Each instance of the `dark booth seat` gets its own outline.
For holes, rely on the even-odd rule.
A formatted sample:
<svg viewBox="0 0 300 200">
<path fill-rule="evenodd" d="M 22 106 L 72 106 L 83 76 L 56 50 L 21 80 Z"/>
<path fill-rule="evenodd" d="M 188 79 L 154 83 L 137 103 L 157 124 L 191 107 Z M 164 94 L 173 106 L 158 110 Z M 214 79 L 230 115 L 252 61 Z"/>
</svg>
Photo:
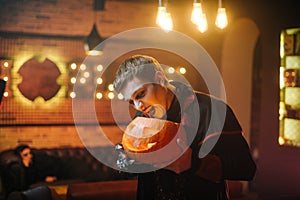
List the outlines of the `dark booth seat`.
<svg viewBox="0 0 300 200">
<path fill-rule="evenodd" d="M 61 163 L 61 167 L 58 180 L 53 183 L 49 183 L 41 182 L 33 184 L 26 188 L 25 179 L 25 174 L 19 157 L 15 155 L 13 149 L 6 150 L 0 153 L 0 167 L 2 186 L 2 190 L 5 196 L 14 191 L 22 191 L 42 185 L 68 185 L 72 183 L 85 182 L 107 181 L 129 179 L 133 179 L 133 177 L 127 177 L 127 175 L 123 173 L 119 173 L 119 171 L 104 164 L 95 158 L 90 152 L 93 152 L 94 155 L 100 156 L 108 162 L 106 163 L 115 163 L 118 156 L 113 147 L 95 147 L 88 150 L 83 147 L 66 147 L 62 148 L 47 148 L 37 149 L 33 148 L 32 151 L 35 154 L 46 154 L 60 159 Z"/>
<path fill-rule="evenodd" d="M 28 190 L 33 193 L 38 194 L 31 190 L 42 185 L 50 188 L 56 185 L 66 186 L 67 192 L 65 198 L 68 200 L 94 200 L 99 199 L 108 200 L 112 199 L 125 200 L 134 200 L 136 195 L 137 185 L 137 181 L 135 176 L 124 173 L 119 173 L 119 171 L 107 166 L 99 161 L 85 148 L 64 147 L 66 148 L 38 149 L 33 149 L 34 153 L 45 153 L 60 158 L 63 162 L 62 175 L 59 180 L 53 183 L 37 183 L 29 187 L 31 188 L 22 188 L 23 183 L 24 179 L 24 175 L 22 170 L 20 158 L 13 154 L 13 150 L 7 150 L 1 153 L 0 154 L 0 165 L 2 184 L 6 196 L 14 191 L 20 191 L 23 193 Z M 112 163 L 116 161 L 118 156 L 113 147 L 98 147 L 91 150 L 94 151 L 93 152 L 104 157 L 108 161 Z M 228 181 L 229 192 L 232 199 L 239 199 L 242 194 L 242 184 L 238 181 Z M 21 187 L 21 188 L 16 188 L 16 186 Z M 45 191 L 43 188 L 41 191 Z"/>
</svg>

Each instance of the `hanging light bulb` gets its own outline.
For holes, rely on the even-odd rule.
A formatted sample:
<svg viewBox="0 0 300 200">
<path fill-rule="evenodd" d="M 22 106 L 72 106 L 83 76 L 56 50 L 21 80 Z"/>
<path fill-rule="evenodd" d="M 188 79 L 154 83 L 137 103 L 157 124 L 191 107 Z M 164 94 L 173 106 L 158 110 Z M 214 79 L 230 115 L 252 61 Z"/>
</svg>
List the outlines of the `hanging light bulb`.
<svg viewBox="0 0 300 200">
<path fill-rule="evenodd" d="M 226 13 L 226 9 L 222 7 L 222 0 L 219 0 L 219 5 L 217 17 L 215 23 L 217 27 L 221 29 L 225 28 L 228 24 L 227 16 Z"/>
<path fill-rule="evenodd" d="M 199 0 L 194 0 L 193 4 L 193 8 L 190 19 L 192 23 L 196 25 L 197 29 L 202 33 L 208 30 L 208 24 L 206 14 L 203 10 L 203 5 L 202 0 L 198 1 Z M 156 18 L 156 24 L 160 27 L 165 31 L 167 32 L 173 30 L 173 23 L 171 13 L 167 11 L 169 10 L 167 8 L 168 0 L 166 0 L 165 6 L 162 6 L 162 0 L 158 0 L 158 10 Z M 222 0 L 218 0 L 218 11 L 215 23 L 218 28 L 223 29 L 228 26 L 228 21 L 227 17 L 226 10 L 222 5 Z"/>
<path fill-rule="evenodd" d="M 103 54 L 103 50 L 102 48 L 100 49 L 98 45 L 102 43 L 104 40 L 100 35 L 98 31 L 97 32 L 96 24 L 94 24 L 92 29 L 88 37 L 85 39 L 84 44 L 84 49 L 86 53 L 86 55 L 96 56 L 101 55 Z"/>
<path fill-rule="evenodd" d="M 206 20 L 206 15 L 205 13 L 201 13 L 200 22 L 199 20 L 198 26 L 199 27 L 197 27 L 200 32 L 202 33 L 206 31 L 207 31 L 208 27 L 207 18 Z"/>
<path fill-rule="evenodd" d="M 164 6 L 162 6 L 162 0 L 159 0 L 158 3 L 158 10 L 156 20 L 156 24 L 160 26 L 162 26 L 163 22 L 164 23 L 166 11 L 166 7 Z"/>
<path fill-rule="evenodd" d="M 102 54 L 103 52 L 104 44 L 101 45 L 103 46 L 97 46 L 101 43 L 106 39 L 102 38 L 97 29 L 96 21 L 97 17 L 97 11 L 103 11 L 105 6 L 105 1 L 98 0 L 94 0 L 94 5 L 93 9 L 94 13 L 94 24 L 92 29 L 90 33 L 84 41 L 84 49 L 86 53 L 86 55 L 94 56 L 98 56 Z"/>
<path fill-rule="evenodd" d="M 171 15 L 171 13 L 167 12 L 165 16 L 165 18 L 164 22 L 162 26 L 162 29 L 167 32 L 171 31 L 172 29 L 173 31 L 173 23 Z"/>
<path fill-rule="evenodd" d="M 159 6 L 158 9 L 156 20 L 156 24 L 160 26 L 162 26 L 163 22 L 164 23 L 166 16 L 166 7 L 162 6 Z"/>
<path fill-rule="evenodd" d="M 197 3 L 196 0 L 195 0 L 193 4 L 193 8 L 191 18 L 192 23 L 196 24 L 197 25 L 199 24 L 202 12 L 202 7 L 201 3 Z"/>
<path fill-rule="evenodd" d="M 192 23 L 194 23 L 197 27 L 199 31 L 203 33 L 204 32 L 207 30 L 208 26 L 206 16 L 207 15 L 203 12 L 202 8 L 202 4 L 197 2 L 197 0 L 194 0 L 193 7 L 192 16 L 191 14 L 191 19 Z"/>
<path fill-rule="evenodd" d="M 158 11 L 156 19 L 156 24 L 161 27 L 164 31 L 168 32 L 173 29 L 173 23 L 171 15 L 168 11 L 167 13 L 167 6 L 162 6 L 162 1 L 160 0 L 159 1 Z"/>
</svg>

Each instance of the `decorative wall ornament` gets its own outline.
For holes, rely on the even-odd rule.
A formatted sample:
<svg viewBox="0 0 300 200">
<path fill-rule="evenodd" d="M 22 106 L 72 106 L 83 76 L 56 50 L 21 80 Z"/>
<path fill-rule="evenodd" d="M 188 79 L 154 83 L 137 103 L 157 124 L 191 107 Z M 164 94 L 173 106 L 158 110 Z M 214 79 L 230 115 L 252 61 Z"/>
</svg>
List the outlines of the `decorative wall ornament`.
<svg viewBox="0 0 300 200">
<path fill-rule="evenodd" d="M 20 68 L 18 72 L 22 78 L 22 82 L 18 86 L 19 91 L 29 100 L 34 101 L 38 97 L 42 97 L 46 101 L 54 97 L 58 92 L 61 86 L 57 84 L 57 80 L 61 73 L 58 68 L 56 64 L 47 58 L 44 61 L 40 62 L 35 58 L 31 58 L 23 64 Z"/>
</svg>

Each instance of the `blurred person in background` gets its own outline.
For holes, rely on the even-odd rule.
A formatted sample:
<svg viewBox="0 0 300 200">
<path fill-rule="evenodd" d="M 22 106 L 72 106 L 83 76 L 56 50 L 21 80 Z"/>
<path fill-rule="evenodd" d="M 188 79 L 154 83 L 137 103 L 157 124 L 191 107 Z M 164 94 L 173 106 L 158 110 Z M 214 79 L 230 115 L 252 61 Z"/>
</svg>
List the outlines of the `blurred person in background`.
<svg viewBox="0 0 300 200">
<path fill-rule="evenodd" d="M 50 156 L 44 153 L 42 154 L 33 154 L 32 149 L 28 146 L 30 145 L 22 144 L 15 148 L 15 154 L 19 156 L 21 158 L 24 170 L 25 170 L 25 188 L 29 188 L 31 184 L 35 184 L 40 182 L 44 182 L 49 183 L 54 182 L 58 179 L 60 172 L 61 167 L 61 163 L 60 159 L 56 158 L 57 157 Z"/>
</svg>

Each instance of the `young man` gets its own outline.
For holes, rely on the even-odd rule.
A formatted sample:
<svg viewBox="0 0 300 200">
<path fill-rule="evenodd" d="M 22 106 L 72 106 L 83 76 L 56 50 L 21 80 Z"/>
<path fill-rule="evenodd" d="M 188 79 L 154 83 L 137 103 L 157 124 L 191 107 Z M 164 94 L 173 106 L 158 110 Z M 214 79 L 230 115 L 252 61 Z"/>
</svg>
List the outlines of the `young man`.
<svg viewBox="0 0 300 200">
<path fill-rule="evenodd" d="M 177 144 L 185 152 L 176 156 L 170 164 L 152 172 L 140 173 L 138 177 L 138 183 L 137 200 L 151 200 L 155 199 L 159 200 L 168 199 L 174 200 L 215 199 L 228 199 L 228 194 L 226 186 L 226 180 L 251 180 L 254 176 L 256 170 L 256 166 L 251 156 L 248 145 L 243 136 L 241 128 L 231 109 L 223 102 L 206 94 L 194 91 L 188 86 L 179 82 L 172 82 L 168 80 L 161 66 L 155 58 L 143 55 L 136 55 L 127 59 L 119 66 L 114 83 L 115 92 L 120 92 L 124 97 L 137 111 L 136 116 L 151 117 L 164 119 L 180 123 L 183 127 L 186 140 L 177 139 Z M 160 162 L 153 165 L 159 166 Z"/>
<path fill-rule="evenodd" d="M 25 172 L 25 188 L 21 188 L 23 189 L 27 189 L 30 185 L 40 182 L 48 182 L 46 183 L 54 182 L 56 181 L 60 172 L 61 161 L 57 158 L 43 154 L 33 154 L 31 149 L 28 145 L 24 144 L 21 144 L 15 148 L 15 154 L 19 156 L 20 156 Z"/>
</svg>

